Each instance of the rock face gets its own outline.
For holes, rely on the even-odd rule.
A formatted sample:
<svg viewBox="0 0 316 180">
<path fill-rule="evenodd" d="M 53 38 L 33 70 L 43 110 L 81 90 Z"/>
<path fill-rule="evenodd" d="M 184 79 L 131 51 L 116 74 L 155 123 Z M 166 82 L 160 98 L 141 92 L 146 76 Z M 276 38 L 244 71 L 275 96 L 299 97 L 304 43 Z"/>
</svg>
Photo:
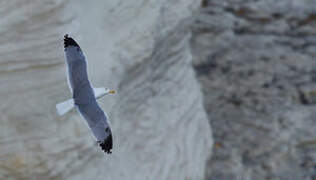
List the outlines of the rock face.
<svg viewBox="0 0 316 180">
<path fill-rule="evenodd" d="M 0 132 L 0 179 L 155 179 L 203 179 L 206 161 L 211 151 L 212 143 L 211 131 L 202 102 L 202 94 L 191 65 L 192 58 L 189 45 L 191 35 L 189 26 L 191 21 L 185 20 L 199 5 L 198 1 L 181 0 L 145 1 L 107 1 L 99 0 L 92 3 L 88 1 L 44 1 L 20 2 L 20 0 L 6 0 L 1 2 L 0 37 L 0 88 L 1 111 Z M 112 156 L 105 156 L 95 142 L 91 133 L 77 112 L 73 111 L 64 117 L 57 117 L 55 104 L 71 97 L 67 84 L 62 43 L 62 37 L 66 32 L 74 36 L 84 51 L 88 61 L 88 71 L 92 84 L 96 87 L 106 86 L 119 90 L 117 95 L 102 98 L 99 102 L 103 109 L 107 112 L 113 128 L 115 142 Z"/>
<path fill-rule="evenodd" d="M 192 43 L 194 64 L 199 79 L 203 87 L 205 107 L 208 113 L 213 131 L 215 145 L 213 151 L 213 155 L 208 162 L 207 179 L 214 180 L 225 179 L 236 180 L 257 179 L 297 180 L 302 179 L 311 180 L 316 179 L 316 155 L 315 151 L 316 143 L 316 105 L 315 101 L 316 83 L 316 5 L 314 1 L 273 1 L 253 0 L 247 1 L 213 0 L 203 2 L 203 7 L 200 14 L 196 18 Z"/>
<path fill-rule="evenodd" d="M 186 24 L 181 24 L 170 32 L 167 32 L 165 36 L 158 38 L 154 47 L 153 54 L 140 64 L 135 65 L 127 74 L 121 84 L 120 101 L 117 105 L 117 109 L 115 119 L 125 119 L 125 121 L 119 121 L 117 132 L 122 132 L 122 136 L 118 137 L 120 149 L 117 155 L 126 154 L 126 161 L 122 162 L 122 166 L 127 163 L 133 171 L 139 171 L 148 172 L 148 174 L 133 174 L 130 176 L 136 179 L 146 178 L 144 179 L 202 179 L 204 175 L 203 171 L 205 164 L 201 163 L 201 159 L 206 159 L 211 149 L 211 136 L 208 125 L 205 121 L 206 117 L 202 104 L 197 102 L 202 102 L 199 87 L 195 79 L 191 64 L 191 58 L 188 41 L 190 37 L 189 29 Z M 165 164 L 158 168 L 157 164 Z M 114 157 L 120 160 L 121 157 Z"/>
</svg>

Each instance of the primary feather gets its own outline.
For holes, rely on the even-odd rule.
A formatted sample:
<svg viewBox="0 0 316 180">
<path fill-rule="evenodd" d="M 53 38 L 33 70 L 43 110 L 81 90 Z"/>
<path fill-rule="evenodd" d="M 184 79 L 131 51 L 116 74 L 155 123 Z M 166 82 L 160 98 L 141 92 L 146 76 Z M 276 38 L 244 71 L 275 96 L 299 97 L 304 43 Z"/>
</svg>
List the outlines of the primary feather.
<svg viewBox="0 0 316 180">
<path fill-rule="evenodd" d="M 92 87 L 88 79 L 87 68 L 87 63 L 84 55 L 81 49 L 75 40 L 74 40 L 66 34 L 64 37 L 64 43 L 65 53 L 67 65 L 69 85 L 70 85 L 70 89 L 73 95 L 74 104 L 77 109 L 83 117 L 87 122 L 95 137 L 102 150 L 107 153 L 111 153 L 111 150 L 113 146 L 111 129 L 110 128 L 109 123 L 105 114 L 98 104 L 96 100 L 94 92 Z"/>
</svg>

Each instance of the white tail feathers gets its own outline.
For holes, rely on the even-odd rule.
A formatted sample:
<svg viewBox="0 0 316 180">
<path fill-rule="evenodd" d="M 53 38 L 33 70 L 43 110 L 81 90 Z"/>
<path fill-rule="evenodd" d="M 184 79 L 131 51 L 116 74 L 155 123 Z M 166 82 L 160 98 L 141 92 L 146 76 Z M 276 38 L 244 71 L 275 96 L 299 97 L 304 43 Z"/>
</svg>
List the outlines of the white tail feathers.
<svg viewBox="0 0 316 180">
<path fill-rule="evenodd" d="M 56 108 L 59 115 L 62 116 L 68 112 L 72 109 L 74 108 L 74 100 L 72 99 L 68 99 L 70 100 L 67 100 L 63 102 L 56 104 Z M 107 94 L 106 88 L 93 88 L 96 99 L 98 99 L 102 97 Z"/>
<path fill-rule="evenodd" d="M 61 116 L 65 114 L 71 110 L 73 107 L 74 109 L 74 100 L 72 99 L 70 99 L 68 100 L 57 104 L 56 107 L 58 114 Z"/>
</svg>

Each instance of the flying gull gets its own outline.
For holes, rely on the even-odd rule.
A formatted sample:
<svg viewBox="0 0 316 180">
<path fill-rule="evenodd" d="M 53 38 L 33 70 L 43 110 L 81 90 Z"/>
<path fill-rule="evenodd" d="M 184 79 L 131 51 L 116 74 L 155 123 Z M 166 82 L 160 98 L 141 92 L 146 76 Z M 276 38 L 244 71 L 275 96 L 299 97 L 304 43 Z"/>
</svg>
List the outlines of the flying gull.
<svg viewBox="0 0 316 180">
<path fill-rule="evenodd" d="M 99 145 L 104 152 L 110 154 L 113 146 L 112 141 L 112 135 L 109 122 L 106 115 L 97 103 L 96 99 L 100 98 L 108 94 L 113 94 L 116 92 L 107 88 L 92 88 L 92 87 L 88 79 L 87 70 L 87 63 L 84 55 L 81 49 L 77 43 L 70 37 L 66 34 L 64 37 L 64 48 L 67 65 L 68 76 L 69 86 L 73 96 L 73 98 L 63 102 L 56 105 L 57 111 L 59 115 L 64 115 L 74 107 L 75 107 L 86 121 L 89 127 L 92 131 Z"/>
</svg>

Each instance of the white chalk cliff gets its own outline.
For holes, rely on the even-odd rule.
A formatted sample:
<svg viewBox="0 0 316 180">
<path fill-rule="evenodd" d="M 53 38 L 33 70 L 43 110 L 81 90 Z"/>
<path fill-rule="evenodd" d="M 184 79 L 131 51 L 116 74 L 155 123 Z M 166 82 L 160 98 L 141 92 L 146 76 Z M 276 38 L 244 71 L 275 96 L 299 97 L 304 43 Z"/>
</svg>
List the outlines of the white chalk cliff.
<svg viewBox="0 0 316 180">
<path fill-rule="evenodd" d="M 36 0 L 28 2 L 17 0 L 5 0 L 0 3 L 0 89 L 1 110 L 0 127 L 0 178 L 25 179 L 144 179 L 204 179 L 206 161 L 210 154 L 212 145 L 211 129 L 202 104 L 202 95 L 191 65 L 192 58 L 189 45 L 190 33 L 190 21 L 185 19 L 199 6 L 199 1 L 180 0 L 144 1 L 131 0 L 127 1 L 70 1 Z M 105 155 L 97 146 L 89 129 L 75 110 L 63 117 L 58 117 L 55 108 L 55 104 L 71 97 L 67 83 L 62 42 L 62 38 L 65 33 L 69 33 L 78 41 L 88 60 L 88 71 L 91 82 L 96 87 L 106 86 L 118 90 L 117 95 L 105 97 L 98 101 L 108 115 L 112 125 L 114 136 L 114 147 L 112 155 Z"/>
</svg>

